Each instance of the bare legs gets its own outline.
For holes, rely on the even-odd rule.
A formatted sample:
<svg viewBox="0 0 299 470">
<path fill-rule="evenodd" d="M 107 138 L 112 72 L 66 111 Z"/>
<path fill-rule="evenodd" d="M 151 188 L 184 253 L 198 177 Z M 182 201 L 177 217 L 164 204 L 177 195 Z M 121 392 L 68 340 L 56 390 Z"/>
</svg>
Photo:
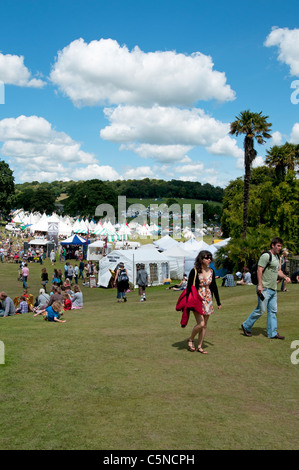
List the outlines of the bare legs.
<svg viewBox="0 0 299 470">
<path fill-rule="evenodd" d="M 203 343 L 206 332 L 208 319 L 210 317 L 207 315 L 201 315 L 194 311 L 194 315 L 196 320 L 196 324 L 193 329 L 189 338 L 188 343 L 194 342 L 194 338 L 198 335 L 198 344 L 197 351 L 203 353 L 203 354 L 207 354 L 207 352 L 202 349 L 202 343 Z"/>
</svg>

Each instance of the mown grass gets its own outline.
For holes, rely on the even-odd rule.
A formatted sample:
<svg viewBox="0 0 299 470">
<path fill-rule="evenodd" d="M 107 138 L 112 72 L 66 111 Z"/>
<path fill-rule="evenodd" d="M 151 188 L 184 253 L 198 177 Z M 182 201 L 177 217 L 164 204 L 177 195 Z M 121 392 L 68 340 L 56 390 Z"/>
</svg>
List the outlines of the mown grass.
<svg viewBox="0 0 299 470">
<path fill-rule="evenodd" d="M 128 303 L 116 304 L 115 290 L 83 287 L 85 309 L 66 313 L 66 324 L 51 324 L 29 313 L 8 318 L 0 318 L 0 339 L 5 345 L 5 364 L 0 365 L 1 382 L 0 401 L 1 419 L 0 450 L 35 449 L 155 450 L 230 449 L 298 449 L 298 366 L 291 363 L 291 341 L 298 339 L 298 286 L 291 285 L 287 293 L 278 293 L 279 307 L 278 321 L 280 333 L 286 336 L 286 341 L 270 340 L 266 337 L 266 317 L 257 322 L 253 338 L 244 338 L 239 325 L 256 305 L 254 286 L 241 286 L 234 288 L 219 288 L 223 307 L 210 318 L 205 344 L 208 355 L 187 352 L 186 341 L 194 322 L 192 316 L 186 329 L 180 328 L 180 314 L 174 310 L 179 293 L 160 287 L 147 289 L 147 301 L 141 304 L 136 291 L 128 294 Z M 17 281 L 17 264 L 0 264 L 0 286 L 12 297 L 22 294 L 22 284 Z M 41 266 L 30 263 L 29 291 L 36 295 L 38 291 Z M 51 274 L 52 268 L 47 260 L 46 266 Z"/>
</svg>

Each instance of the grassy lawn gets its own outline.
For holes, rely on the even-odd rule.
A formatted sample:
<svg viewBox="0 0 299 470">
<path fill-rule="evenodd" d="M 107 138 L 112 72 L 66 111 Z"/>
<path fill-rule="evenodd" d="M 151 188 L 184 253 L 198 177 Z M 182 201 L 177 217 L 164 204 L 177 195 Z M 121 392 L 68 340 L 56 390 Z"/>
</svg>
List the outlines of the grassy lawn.
<svg viewBox="0 0 299 470">
<path fill-rule="evenodd" d="M 298 449 L 298 366 L 291 363 L 291 342 L 298 339 L 298 285 L 290 285 L 287 293 L 278 293 L 279 311 L 278 318 L 279 332 L 287 337 L 285 341 L 266 339 L 266 317 L 257 322 L 252 339 L 244 337 L 239 327 L 256 305 L 255 286 L 241 286 L 234 288 L 219 288 L 223 307 L 210 318 L 204 346 L 208 355 L 188 352 L 186 341 L 194 322 L 192 316 L 185 330 L 180 327 L 180 314 L 174 310 L 179 293 L 167 290 L 163 287 L 147 288 L 147 302 L 140 303 L 137 291 L 129 293 L 127 303 L 117 304 L 115 290 L 83 287 L 84 310 L 67 312 L 65 324 L 54 324 L 46 322 L 40 317 L 33 318 L 31 313 L 0 319 L 0 340 L 5 344 L 5 364 L 0 365 L 1 382 L 0 401 L 1 423 L 0 450 L 36 449 L 155 450 L 230 449 Z M 11 298 L 22 293 L 22 284 L 17 279 L 17 264 L 0 264 L 0 286 Z M 30 264 L 29 292 L 36 296 L 39 288 L 41 265 Z M 52 267 L 47 260 L 44 267 L 52 274 Z"/>
</svg>

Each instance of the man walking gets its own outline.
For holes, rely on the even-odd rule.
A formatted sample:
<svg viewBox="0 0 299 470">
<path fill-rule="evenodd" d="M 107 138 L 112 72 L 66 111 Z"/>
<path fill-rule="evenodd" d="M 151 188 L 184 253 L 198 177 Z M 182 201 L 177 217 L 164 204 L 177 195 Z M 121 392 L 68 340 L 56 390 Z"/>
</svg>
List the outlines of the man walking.
<svg viewBox="0 0 299 470">
<path fill-rule="evenodd" d="M 277 333 L 277 278 L 278 276 L 282 278 L 289 284 L 290 280 L 283 272 L 280 267 L 280 259 L 279 254 L 282 248 L 283 241 L 280 237 L 276 237 L 271 240 L 270 251 L 262 254 L 258 262 L 258 268 L 257 272 L 258 282 L 257 288 L 258 304 L 255 310 L 251 313 L 247 319 L 241 326 L 245 336 L 252 336 L 251 329 L 254 324 L 263 314 L 267 309 L 267 337 L 273 339 L 285 339 Z"/>
</svg>

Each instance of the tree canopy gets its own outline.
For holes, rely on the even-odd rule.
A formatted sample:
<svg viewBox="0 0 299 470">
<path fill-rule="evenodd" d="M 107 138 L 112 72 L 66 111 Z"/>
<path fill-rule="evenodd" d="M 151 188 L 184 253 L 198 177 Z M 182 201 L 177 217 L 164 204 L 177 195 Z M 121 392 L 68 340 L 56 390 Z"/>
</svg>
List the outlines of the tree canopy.
<svg viewBox="0 0 299 470">
<path fill-rule="evenodd" d="M 254 139 L 260 144 L 264 144 L 266 140 L 272 136 L 269 134 L 272 124 L 268 123 L 268 116 L 265 116 L 261 113 L 253 113 L 248 110 L 245 111 L 241 112 L 231 124 L 230 133 L 237 136 L 241 134 L 245 135 L 244 140 L 244 164 L 245 168 L 243 196 L 243 220 L 242 237 L 246 238 L 248 219 L 249 193 L 249 188 L 251 173 L 251 167 L 253 162 L 256 157 L 257 153 L 254 147 Z"/>
<path fill-rule="evenodd" d="M 8 164 L 3 161 L 0 161 L 0 216 L 7 216 L 12 208 L 14 200 L 15 188 L 13 173 Z"/>
<path fill-rule="evenodd" d="M 64 206 L 64 212 L 69 215 L 75 217 L 79 216 L 82 217 L 94 217 L 97 206 L 101 204 L 109 204 L 115 208 L 117 208 L 117 195 L 113 189 L 105 182 L 95 179 L 70 186 L 67 191 L 68 197 L 63 200 Z"/>
</svg>

